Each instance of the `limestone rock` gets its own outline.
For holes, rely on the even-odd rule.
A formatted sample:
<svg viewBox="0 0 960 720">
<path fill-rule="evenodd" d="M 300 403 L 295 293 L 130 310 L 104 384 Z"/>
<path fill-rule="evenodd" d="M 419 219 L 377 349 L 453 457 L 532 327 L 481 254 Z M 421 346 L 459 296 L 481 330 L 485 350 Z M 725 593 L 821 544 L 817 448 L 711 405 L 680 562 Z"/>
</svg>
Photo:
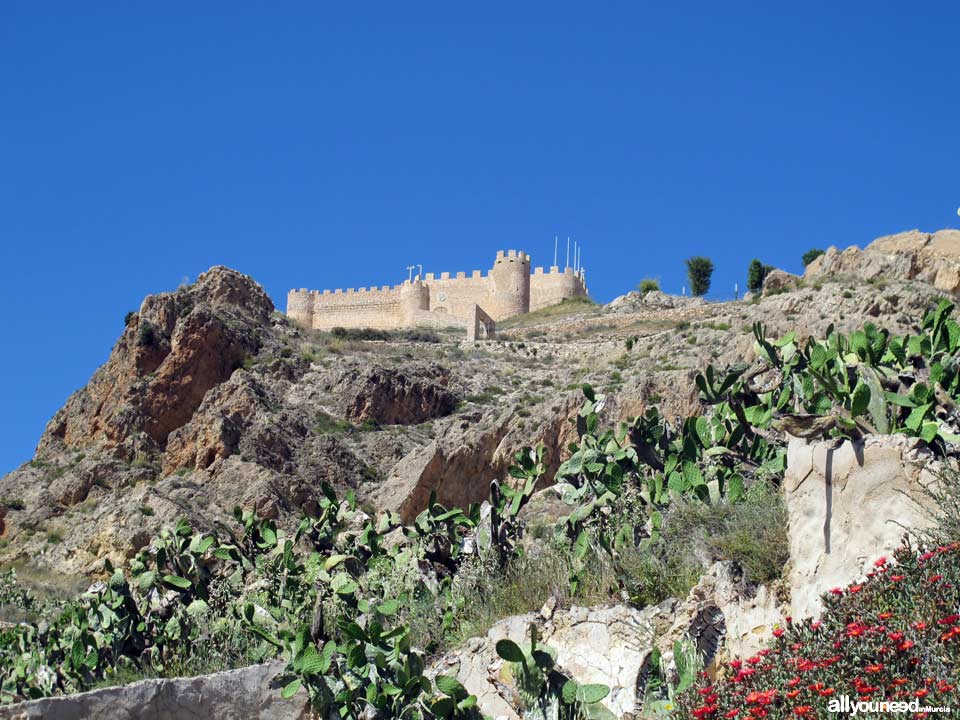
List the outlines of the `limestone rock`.
<svg viewBox="0 0 960 720">
<path fill-rule="evenodd" d="M 917 439 L 899 435 L 866 437 L 862 444 L 846 441 L 839 445 L 832 441 L 808 442 L 794 437 L 788 444 L 787 468 L 783 486 L 788 518 L 788 529 L 791 563 L 788 578 L 792 615 L 796 618 L 817 616 L 822 608 L 820 596 L 832 588 L 845 586 L 863 576 L 878 557 L 892 553 L 899 545 L 906 528 L 921 529 L 928 526 L 931 516 L 928 497 L 921 490 L 935 482 L 936 467 L 929 451 L 921 447 Z"/>
<path fill-rule="evenodd" d="M 507 665 L 495 654 L 496 641 L 507 638 L 521 645 L 529 641 L 529 623 L 537 624 L 541 642 L 556 650 L 558 670 L 579 682 L 606 684 L 612 691 L 602 703 L 618 717 L 638 710 L 637 690 L 644 664 L 650 654 L 657 629 L 668 625 L 670 620 L 669 607 L 655 606 L 639 610 L 624 605 L 614 605 L 591 608 L 575 607 L 553 612 L 546 621 L 540 613 L 509 617 L 495 624 L 484 637 L 471 639 L 464 646 L 441 657 L 432 667 L 432 672 L 455 675 L 470 693 L 477 695 L 482 713 L 498 718 L 519 719 L 520 699 Z"/>
<path fill-rule="evenodd" d="M 459 398 L 446 387 L 449 383 L 449 370 L 434 364 L 426 367 L 418 367 L 416 371 L 381 368 L 354 369 L 342 375 L 334 391 L 344 398 L 343 413 L 345 417 L 358 422 L 372 421 L 378 424 L 418 424 L 432 419 L 448 415 L 456 408 Z"/>
<path fill-rule="evenodd" d="M 796 288 L 801 278 L 798 276 L 779 269 L 773 269 L 764 276 L 762 291 L 765 295 L 788 291 Z"/>
<path fill-rule="evenodd" d="M 256 328 L 266 322 L 274 307 L 262 289 L 249 278 L 227 268 L 216 267 L 200 275 L 195 285 L 179 291 L 146 297 L 138 313 L 132 316 L 105 365 L 98 370 L 86 387 L 74 394 L 48 425 L 37 452 L 55 451 L 60 443 L 73 450 L 97 446 L 113 447 L 128 459 L 165 446 L 169 433 L 186 423 L 210 389 L 227 379 L 249 353 L 255 352 L 259 346 Z"/>
<path fill-rule="evenodd" d="M 773 627 L 783 621 L 784 610 L 773 591 L 766 586 L 748 587 L 735 571 L 734 563 L 728 562 L 715 562 L 677 609 L 675 620 L 669 631 L 658 637 L 657 646 L 668 665 L 673 662 L 674 643 L 688 636 L 694 641 L 705 660 L 708 671 L 713 671 L 714 662 L 722 656 L 733 657 L 747 657 L 754 654 L 768 642 Z"/>
<path fill-rule="evenodd" d="M 10 706 L 0 706 L 0 720 L 77 720 L 132 720 L 147 717 L 158 720 L 191 720 L 195 718 L 247 718 L 261 720 L 309 720 L 313 718 L 306 690 L 302 688 L 289 700 L 282 699 L 276 677 L 283 669 L 283 662 L 274 662 L 208 675 L 189 678 L 154 679 L 67 696 L 41 699 Z"/>
<path fill-rule="evenodd" d="M 960 292 L 960 230 L 946 229 L 931 234 L 913 230 L 879 238 L 863 249 L 854 246 L 842 251 L 832 247 L 808 265 L 805 271 L 805 277 L 812 278 L 819 277 L 854 276 L 864 280 L 881 279 L 917 280 L 925 282 L 940 290 L 954 294 Z"/>
</svg>

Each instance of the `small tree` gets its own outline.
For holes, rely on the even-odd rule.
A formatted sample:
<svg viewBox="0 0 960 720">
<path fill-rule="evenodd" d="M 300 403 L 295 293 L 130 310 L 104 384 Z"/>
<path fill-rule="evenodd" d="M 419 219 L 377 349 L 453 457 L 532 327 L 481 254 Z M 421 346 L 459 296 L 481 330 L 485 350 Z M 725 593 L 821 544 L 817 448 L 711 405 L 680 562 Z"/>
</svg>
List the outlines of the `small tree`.
<svg viewBox="0 0 960 720">
<path fill-rule="evenodd" d="M 807 267 L 814 259 L 826 253 L 823 249 L 815 248 L 809 250 L 803 254 L 802 259 L 803 266 Z"/>
<path fill-rule="evenodd" d="M 747 289 L 755 293 L 761 291 L 767 268 L 757 259 L 753 259 L 749 265 L 747 279 Z"/>
<path fill-rule="evenodd" d="M 654 291 L 659 291 L 660 289 L 659 280 L 652 278 L 643 278 L 639 284 L 639 290 L 641 295 L 645 295 L 649 292 Z"/>
<path fill-rule="evenodd" d="M 705 295 L 709 291 L 714 266 L 712 262 L 709 258 L 700 256 L 694 256 L 686 260 L 689 281 L 692 295 L 697 296 Z"/>
</svg>

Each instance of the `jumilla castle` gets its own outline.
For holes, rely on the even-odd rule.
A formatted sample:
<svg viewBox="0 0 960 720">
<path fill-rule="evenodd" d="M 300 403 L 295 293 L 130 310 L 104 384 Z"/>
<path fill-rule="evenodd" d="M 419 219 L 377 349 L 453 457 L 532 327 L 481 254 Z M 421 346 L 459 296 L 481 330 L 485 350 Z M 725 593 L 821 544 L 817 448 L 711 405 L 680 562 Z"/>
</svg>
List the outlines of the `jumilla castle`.
<svg viewBox="0 0 960 720">
<path fill-rule="evenodd" d="M 419 275 L 399 285 L 341 290 L 309 291 L 305 288 L 288 292 L 287 316 L 294 322 L 313 329 L 328 330 L 336 327 L 386 329 L 457 326 L 466 328 L 469 339 L 492 335 L 497 321 L 556 304 L 567 298 L 588 296 L 583 269 L 550 267 L 548 273 L 540 266 L 531 273 L 530 258 L 524 251 L 498 251 L 492 268 L 485 276 L 480 271 L 449 273 Z"/>
</svg>

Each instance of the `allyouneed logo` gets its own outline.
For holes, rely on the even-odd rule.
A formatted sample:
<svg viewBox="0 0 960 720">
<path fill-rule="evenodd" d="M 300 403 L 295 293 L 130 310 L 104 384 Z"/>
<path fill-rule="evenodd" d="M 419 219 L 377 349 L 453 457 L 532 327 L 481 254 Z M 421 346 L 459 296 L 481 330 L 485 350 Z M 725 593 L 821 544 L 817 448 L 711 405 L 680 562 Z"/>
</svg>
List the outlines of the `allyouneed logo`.
<svg viewBox="0 0 960 720">
<path fill-rule="evenodd" d="M 843 713 L 855 716 L 861 713 L 950 713 L 951 709 L 947 707 L 941 707 L 921 706 L 919 698 L 909 701 L 863 701 L 851 700 L 847 695 L 842 695 L 829 701 L 827 710 L 831 713 Z"/>
</svg>

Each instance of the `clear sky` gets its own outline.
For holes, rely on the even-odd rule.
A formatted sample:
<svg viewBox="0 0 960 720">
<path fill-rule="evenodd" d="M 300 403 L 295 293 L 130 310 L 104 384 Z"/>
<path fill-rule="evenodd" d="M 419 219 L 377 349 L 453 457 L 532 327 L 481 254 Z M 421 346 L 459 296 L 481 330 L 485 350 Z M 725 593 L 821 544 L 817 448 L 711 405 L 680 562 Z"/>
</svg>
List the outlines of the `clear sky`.
<svg viewBox="0 0 960 720">
<path fill-rule="evenodd" d="M 537 264 L 550 265 L 554 234 L 579 239 L 592 295 L 604 302 L 630 289 L 644 276 L 658 276 L 668 292 L 684 285 L 684 257 L 700 253 L 714 258 L 716 295 L 730 295 L 752 257 L 797 272 L 802 252 L 813 246 L 864 244 L 877 236 L 917 227 L 928 231 L 956 225 L 960 193 L 960 9 L 959 2 L 554 2 L 546 3 L 96 2 L 0 2 L 0 303 L 2 314 L 0 473 L 28 459 L 47 420 L 107 357 L 125 316 L 148 293 L 169 290 L 217 263 L 254 275 L 282 310 L 289 287 L 334 288 L 399 282 L 412 262 L 436 272 L 488 268 L 497 249 L 525 249 Z"/>
</svg>

